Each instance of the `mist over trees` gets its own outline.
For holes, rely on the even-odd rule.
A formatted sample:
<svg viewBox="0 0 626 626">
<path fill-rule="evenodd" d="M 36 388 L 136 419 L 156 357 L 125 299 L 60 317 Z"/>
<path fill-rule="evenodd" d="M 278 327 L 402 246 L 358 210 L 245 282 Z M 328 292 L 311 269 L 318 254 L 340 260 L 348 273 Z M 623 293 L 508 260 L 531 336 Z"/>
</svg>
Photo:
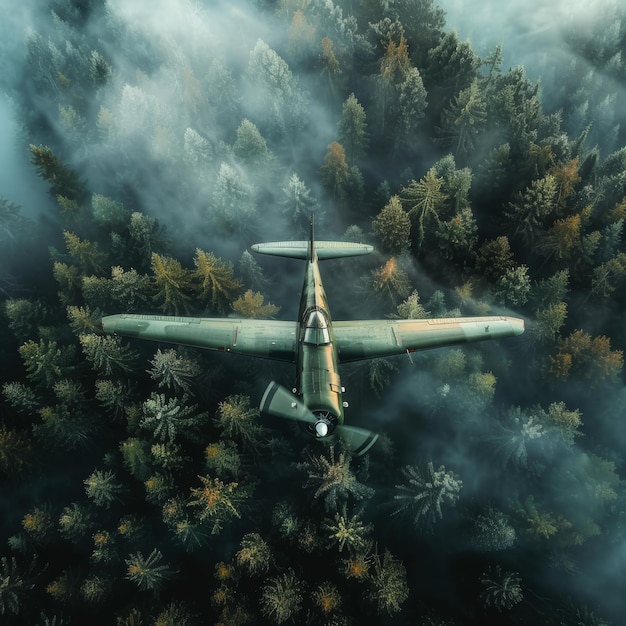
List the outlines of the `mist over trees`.
<svg viewBox="0 0 626 626">
<path fill-rule="evenodd" d="M 5 624 L 40 624 L 366 623 L 471 624 L 483 623 L 618 624 L 623 613 L 625 413 L 626 263 L 625 10 L 613 1 L 553 28 L 561 11 L 537 13 L 550 23 L 550 40 L 529 30 L 528 45 L 546 49 L 544 63 L 529 65 L 515 33 L 484 51 L 473 44 L 487 20 L 465 41 L 432 0 L 199 1 L 54 0 L 21 5 L 2 27 L 1 84 L 19 129 L 13 152 L 46 186 L 50 196 L 23 208 L 0 187 L 0 481 L 3 492 L 0 553 L 0 614 Z M 327 447 L 258 413 L 259 398 L 272 377 L 291 387 L 293 371 L 275 363 L 103 336 L 99 318 L 119 312 L 294 319 L 301 277 L 297 264 L 255 258 L 247 251 L 252 242 L 303 238 L 313 211 L 319 238 L 374 243 L 375 255 L 321 266 L 334 318 L 412 318 L 512 314 L 526 318 L 526 333 L 514 340 L 349 365 L 342 370 L 350 422 L 381 433 L 367 456 L 355 459 L 337 442 Z"/>
</svg>

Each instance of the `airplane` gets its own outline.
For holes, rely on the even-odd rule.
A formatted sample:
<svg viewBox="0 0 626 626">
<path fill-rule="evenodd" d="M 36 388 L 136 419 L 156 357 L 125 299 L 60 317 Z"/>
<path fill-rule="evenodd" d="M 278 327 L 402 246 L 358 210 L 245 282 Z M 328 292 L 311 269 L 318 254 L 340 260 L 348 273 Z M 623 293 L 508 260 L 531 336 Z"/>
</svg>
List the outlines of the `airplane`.
<svg viewBox="0 0 626 626">
<path fill-rule="evenodd" d="M 496 315 L 492 316 L 428 319 L 398 319 L 333 321 L 319 271 L 319 261 L 366 255 L 374 250 L 373 246 L 360 243 L 315 240 L 314 223 L 311 219 L 311 232 L 309 241 L 283 241 L 253 244 L 251 248 L 255 253 L 304 260 L 306 264 L 297 321 L 190 317 L 138 314 L 119 314 L 102 317 L 102 327 L 105 333 L 277 360 L 297 365 L 295 382 L 291 391 L 272 380 L 268 385 L 259 404 L 262 413 L 299 422 L 308 434 L 318 440 L 339 436 L 356 457 L 372 448 L 378 435 L 366 429 L 344 424 L 344 410 L 348 405 L 341 397 L 345 390 L 340 383 L 339 364 L 361 360 L 392 356 L 433 348 L 519 335 L 524 332 L 524 321 L 520 318 Z"/>
</svg>

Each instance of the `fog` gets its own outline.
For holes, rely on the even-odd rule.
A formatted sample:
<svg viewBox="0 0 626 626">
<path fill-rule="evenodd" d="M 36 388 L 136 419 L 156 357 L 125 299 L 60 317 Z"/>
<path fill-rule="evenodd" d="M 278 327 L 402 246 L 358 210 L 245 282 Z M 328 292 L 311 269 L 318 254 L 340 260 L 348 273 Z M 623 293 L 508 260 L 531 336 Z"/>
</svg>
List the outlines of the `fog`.
<svg viewBox="0 0 626 626">
<path fill-rule="evenodd" d="M 626 575 L 626 539 L 624 535 L 624 380 L 622 368 L 611 369 L 624 345 L 623 219 L 624 159 L 617 153 L 607 174 L 602 162 L 623 145 L 626 126 L 626 84 L 619 49 L 623 49 L 623 28 L 609 23 L 621 10 L 617 2 L 439 2 L 447 18 L 441 34 L 453 29 L 483 58 L 503 44 L 502 83 L 509 69 L 523 65 L 530 82 L 539 81 L 542 113 L 532 119 L 532 104 L 501 115 L 480 70 L 452 79 L 419 46 L 407 24 L 408 51 L 425 64 L 417 69 L 428 85 L 425 113 L 410 121 L 398 103 L 407 84 L 383 82 L 381 57 L 393 49 L 367 21 L 396 19 L 401 2 L 282 2 L 163 0 L 54 1 L 47 6 L 35 0 L 5 9 L 0 31 L 0 197 L 22 207 L 21 214 L 46 227 L 36 242 L 37 264 L 50 246 L 50 265 L 24 269 L 24 275 L 52 276 L 52 262 L 68 263 L 77 273 L 70 287 L 51 278 L 41 297 L 48 313 L 23 323 L 32 335 L 3 338 L 15 362 L 23 340 L 66 342 L 79 355 L 73 367 L 84 380 L 89 411 L 107 425 L 106 440 L 88 443 L 131 484 L 141 516 L 148 506 L 162 550 L 176 552 L 161 521 L 161 508 L 144 502 L 144 489 L 120 462 L 120 441 L 148 436 L 127 416 L 112 422 L 92 396 L 103 375 L 87 363 L 67 321 L 66 307 L 90 305 L 83 279 L 108 280 L 112 264 L 150 274 L 150 256 L 136 251 L 127 221 L 133 211 L 166 226 L 164 250 L 190 269 L 195 247 L 212 252 L 237 266 L 243 251 L 257 241 L 304 238 L 310 211 L 315 211 L 318 238 L 338 239 L 353 225 L 379 249 L 369 258 L 323 263 L 321 269 L 334 318 L 393 317 L 414 288 L 433 317 L 481 314 L 523 316 L 528 326 L 524 336 L 460 351 L 455 348 L 394 360 L 378 379 L 368 363 L 345 367 L 349 423 L 389 434 L 395 453 L 373 449 L 369 479 L 378 491 L 365 516 L 376 525 L 376 541 L 387 541 L 405 560 L 411 584 L 408 620 L 442 608 L 442 617 L 470 624 L 492 617 L 479 598 L 479 574 L 494 564 L 523 573 L 525 602 L 506 616 L 510 623 L 530 623 L 542 614 L 534 599 L 560 624 L 569 601 L 617 621 L 626 607 L 618 582 Z M 490 120 L 473 135 L 475 149 L 458 150 L 437 182 L 446 192 L 439 215 L 422 215 L 428 236 L 420 247 L 413 206 L 412 244 L 399 261 L 410 287 L 386 299 L 373 288 L 372 273 L 391 257 L 372 230 L 372 221 L 393 194 L 400 195 L 408 212 L 405 187 L 413 177 L 418 182 L 448 154 L 440 129 L 446 117 L 429 114 L 452 109 L 463 82 L 479 84 Z M 402 466 L 425 466 L 444 466 L 464 483 L 458 508 L 448 507 L 434 537 L 390 515 Z M 352 92 L 365 107 L 369 147 L 347 167 L 344 182 L 328 183 L 322 170 L 330 143 L 338 140 L 344 102 Z M 534 183 L 554 180 L 572 162 L 581 176 L 559 207 L 538 216 L 528 239 L 506 215 Z M 197 391 L 214 413 L 227 394 L 262 390 L 272 370 L 256 363 L 220 365 L 221 355 L 200 356 L 221 388 Z M 259 492 L 300 502 L 301 494 L 289 491 L 299 476 L 293 459 L 268 446 L 262 458 L 246 451 L 244 472 L 255 476 Z M 281 308 L 280 319 L 294 319 L 302 277 L 301 263 L 259 257 L 255 260 L 267 278 L 262 295 Z M 261 498 L 254 515 L 227 528 L 223 545 L 208 543 L 201 550 L 202 581 L 214 586 L 213 566 L 250 531 L 275 539 L 270 506 Z M 62 211 L 65 190 L 48 193 L 55 181 L 37 177 L 28 144 L 46 146 L 81 179 L 74 215 Z M 477 549 L 473 529 L 478 513 L 496 509 L 518 534 L 507 549 Z M 490 266 L 480 257 L 483 244 L 505 234 L 511 242 L 511 266 L 528 282 L 522 298 L 505 269 Z M 86 270 L 62 247 L 64 229 L 100 245 L 105 270 Z M 130 416 L 157 387 L 146 377 L 148 348 L 142 347 L 142 363 L 128 375 Z M 579 352 L 558 352 L 577 328 L 612 341 L 587 346 L 603 363 L 594 370 Z M 420 550 L 431 550 L 440 570 L 474 578 L 458 594 L 447 576 L 431 580 L 428 594 L 422 593 L 420 579 L 429 577 Z M 21 361 L 15 372 L 2 371 L 0 383 L 23 381 L 36 390 L 39 406 L 60 405 L 59 394 L 34 381 Z M 567 319 L 546 338 L 535 333 L 547 310 L 542 303 L 566 304 Z M 35 433 L 42 422 L 39 407 L 26 419 L 7 403 L 2 416 L 11 427 Z M 579 219 L 571 254 L 554 247 L 554 224 Z M 563 269 L 570 271 L 569 290 L 552 302 L 539 285 Z M 469 210 L 476 223 L 470 244 L 457 244 L 461 209 Z M 305 553 L 292 545 L 280 557 L 306 578 Z M 487 163 L 488 151 L 511 143 L 512 162 Z M 94 209 L 94 196 L 111 198 L 118 208 L 100 216 Z M 333 41 L 339 73 L 322 53 L 323 36 Z M 218 612 L 204 597 L 195 601 L 215 620 Z M 271 477 L 273 468 L 290 479 L 278 487 Z M 572 373 L 559 378 L 557 365 L 566 365 L 573 358 Z M 468 183 L 464 194 L 451 184 L 454 175 Z M 156 299 L 148 293 L 145 312 L 157 312 Z M 349 581 L 345 597 L 364 596 Z M 90 552 L 76 547 L 83 570 Z M 328 515 L 310 507 L 313 524 Z M 311 559 L 331 562 L 325 547 Z M 304 441 L 294 437 L 285 448 L 301 449 Z M 216 315 L 207 303 L 193 314 Z M 16 481 L 10 488 L 32 506 Z M 177 555 L 185 582 L 187 557 Z M 54 511 L 69 504 L 61 491 Z M 70 475 L 79 491 L 85 476 Z M 186 474 L 175 487 L 187 493 Z M 590 124 L 587 141 L 575 142 Z M 104 300 L 110 314 L 119 303 Z M 607 278 L 605 296 L 597 284 Z"/>
</svg>

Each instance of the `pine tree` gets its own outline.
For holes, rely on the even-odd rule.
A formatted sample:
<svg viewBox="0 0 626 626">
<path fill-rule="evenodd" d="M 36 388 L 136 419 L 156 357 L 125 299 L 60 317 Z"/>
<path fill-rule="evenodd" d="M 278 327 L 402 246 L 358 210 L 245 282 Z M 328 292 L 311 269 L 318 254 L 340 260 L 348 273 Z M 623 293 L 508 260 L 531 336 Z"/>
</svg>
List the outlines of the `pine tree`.
<svg viewBox="0 0 626 626">
<path fill-rule="evenodd" d="M 130 388 L 129 384 L 121 381 L 103 380 L 97 380 L 95 384 L 96 390 L 95 395 L 96 399 L 104 408 L 108 412 L 115 417 L 119 417 L 123 414 L 125 409 L 128 404 L 128 400 L 130 396 Z"/>
<path fill-rule="evenodd" d="M 19 351 L 27 371 L 27 378 L 39 384 L 52 386 L 54 382 L 73 369 L 75 351 L 73 346 L 58 346 L 57 342 L 42 339 L 37 343 L 30 339 L 20 347 Z"/>
<path fill-rule="evenodd" d="M 473 519 L 472 543 L 478 550 L 485 551 L 498 551 L 510 548 L 515 542 L 516 538 L 516 534 L 515 530 L 507 518 L 501 511 L 489 507 Z"/>
<path fill-rule="evenodd" d="M 340 143 L 345 148 L 346 160 L 349 165 L 354 165 L 357 160 L 365 155 L 368 144 L 366 114 L 364 109 L 353 93 L 343 103 L 342 117 L 338 125 L 338 134 Z"/>
<path fill-rule="evenodd" d="M 145 268 L 149 265 L 153 253 L 162 253 L 166 251 L 169 245 L 166 235 L 166 228 L 155 218 L 147 216 L 140 212 L 135 211 L 131 213 L 128 231 L 131 241 L 131 250 L 129 250 L 129 254 L 134 252 L 138 259 L 141 269 Z"/>
<path fill-rule="evenodd" d="M 221 163 L 213 191 L 212 201 L 212 208 L 216 216 L 229 228 L 235 228 L 244 229 L 249 221 L 256 214 L 256 206 L 254 200 L 254 190 L 241 173 L 226 163 Z"/>
<path fill-rule="evenodd" d="M 219 478 L 229 477 L 234 478 L 239 475 L 241 467 L 241 457 L 238 451 L 237 446 L 233 441 L 223 441 L 221 440 L 215 443 L 210 443 L 205 449 L 204 455 L 206 468 L 214 471 Z"/>
<path fill-rule="evenodd" d="M 447 259 L 459 259 L 465 261 L 471 254 L 478 239 L 478 226 L 472 210 L 468 207 L 462 209 L 449 220 L 439 222 L 437 227 L 435 233 L 442 256 Z"/>
<path fill-rule="evenodd" d="M 297 130 L 305 126 L 307 121 L 306 110 L 306 97 L 299 87 L 297 78 L 293 74 L 284 60 L 260 38 L 250 54 L 250 59 L 247 72 L 252 82 L 259 88 L 256 96 L 257 100 L 257 106 L 261 114 L 267 116 L 267 112 L 271 111 L 271 123 L 282 133 Z"/>
<path fill-rule="evenodd" d="M 149 276 L 144 274 L 139 274 L 136 270 L 132 268 L 126 271 L 122 268 L 118 266 L 111 267 L 111 280 L 109 284 L 111 298 L 125 311 L 130 312 L 145 310 L 147 307 L 153 293 L 152 286 L 152 282 Z"/>
<path fill-rule="evenodd" d="M 296 576 L 293 570 L 289 569 L 284 573 L 280 575 L 269 579 L 266 584 L 262 587 L 260 601 L 263 614 L 277 623 L 281 624 L 292 618 L 299 613 L 303 597 L 304 585 Z"/>
<path fill-rule="evenodd" d="M 102 313 L 98 308 L 92 311 L 89 306 L 84 307 L 80 306 L 67 306 L 67 315 L 69 320 L 69 324 L 75 334 L 79 336 L 83 334 L 95 334 L 102 331 L 101 323 Z"/>
<path fill-rule="evenodd" d="M 257 166 L 266 161 L 270 154 L 265 140 L 256 126 L 249 119 L 244 119 L 241 123 L 236 132 L 237 138 L 233 146 L 233 151 L 235 155 L 245 163 Z"/>
<path fill-rule="evenodd" d="M 406 271 L 400 267 L 396 257 L 391 257 L 385 264 L 371 273 L 371 286 L 375 294 L 387 305 L 396 306 L 400 300 L 407 297 L 411 291 L 411 285 Z"/>
<path fill-rule="evenodd" d="M 50 148 L 46 146 L 37 146 L 30 144 L 31 157 L 31 161 L 40 177 L 50 184 L 50 193 L 55 197 L 59 195 L 73 200 L 80 201 L 84 200 L 86 194 L 84 185 L 76 171 L 68 167 L 57 157 L 54 154 Z"/>
<path fill-rule="evenodd" d="M 439 141 L 442 145 L 452 148 L 455 155 L 469 156 L 476 148 L 478 137 L 485 127 L 487 118 L 485 101 L 482 99 L 478 83 L 475 79 L 469 87 L 459 92 L 442 114 L 440 131 L 442 136 Z"/>
<path fill-rule="evenodd" d="M 130 217 L 130 212 L 125 208 L 123 204 L 105 196 L 98 194 L 94 194 L 91 199 L 93 215 L 95 220 L 101 227 L 114 230 L 119 229 L 127 225 Z"/>
<path fill-rule="evenodd" d="M 153 381 L 158 383 L 159 388 L 165 387 L 166 389 L 192 395 L 191 390 L 191 386 L 193 382 L 201 373 L 201 369 L 199 363 L 193 358 L 187 357 L 173 349 L 167 349 L 163 351 L 159 348 L 150 363 L 153 367 L 147 371 Z"/>
<path fill-rule="evenodd" d="M 417 68 L 412 67 L 408 70 L 404 81 L 399 85 L 398 94 L 397 105 L 396 147 L 403 145 L 412 146 L 421 121 L 424 117 L 427 106 L 427 92 L 424 86 L 421 74 Z"/>
<path fill-rule="evenodd" d="M 305 487 L 314 487 L 313 500 L 322 499 L 326 511 L 337 511 L 346 504 L 348 500 L 360 500 L 371 497 L 373 490 L 360 482 L 350 467 L 351 458 L 348 452 L 344 450 L 338 451 L 332 443 L 326 451 L 319 454 L 315 454 L 308 450 L 305 451 L 305 460 L 297 465 L 298 469 L 306 471 L 308 475 Z"/>
<path fill-rule="evenodd" d="M 37 327 L 44 321 L 46 314 L 46 309 L 44 305 L 41 301 L 35 301 L 22 298 L 17 299 L 11 298 L 4 302 L 4 312 L 7 319 L 9 327 L 19 341 L 24 341 L 36 335 Z"/>
<path fill-rule="evenodd" d="M 155 596 L 158 596 L 165 583 L 172 577 L 174 573 L 167 564 L 162 563 L 163 556 L 159 550 L 153 549 L 151 553 L 146 557 L 140 552 L 135 553 L 130 555 L 125 561 L 127 569 L 126 577 L 137 585 L 140 590 L 152 591 Z"/>
<path fill-rule="evenodd" d="M 235 313 L 243 318 L 256 319 L 270 319 L 275 318 L 281 308 L 270 303 L 264 304 L 264 298 L 262 294 L 248 289 L 243 295 L 238 298 L 232 303 L 232 307 Z"/>
<path fill-rule="evenodd" d="M 504 572 L 498 564 L 494 567 L 490 567 L 482 576 L 480 580 L 485 588 L 481 595 L 482 600 L 487 607 L 493 606 L 499 611 L 506 609 L 510 609 L 516 604 L 522 601 L 523 595 L 520 584 L 521 578 L 517 573 L 509 572 Z"/>
<path fill-rule="evenodd" d="M 197 413 L 197 405 L 187 405 L 188 397 L 184 395 L 182 398 L 174 397 L 167 399 L 164 394 L 159 394 L 152 392 L 150 398 L 143 403 L 142 408 L 144 414 L 140 422 L 141 427 L 152 432 L 153 437 L 157 440 L 163 442 L 171 442 L 180 437 L 194 439 L 197 435 L 197 429 L 207 418 L 207 413 Z"/>
<path fill-rule="evenodd" d="M 110 376 L 115 373 L 124 372 L 128 372 L 133 369 L 137 354 L 130 346 L 122 344 L 119 336 L 101 336 L 93 334 L 86 334 L 79 337 L 82 349 L 87 359 L 98 372 L 105 376 Z"/>
<path fill-rule="evenodd" d="M 307 233 L 310 222 L 311 215 L 315 214 L 318 225 L 323 217 L 323 212 L 321 212 L 318 203 L 312 195 L 310 190 L 297 174 L 293 172 L 290 176 L 287 183 L 283 188 L 284 198 L 283 203 L 283 212 L 298 229 L 302 233 Z"/>
<path fill-rule="evenodd" d="M 376 603 L 379 615 L 385 614 L 392 615 L 401 611 L 401 604 L 407 599 L 409 591 L 406 579 L 406 570 L 402 562 L 396 558 L 386 549 L 384 555 L 374 554 L 373 559 L 373 565 L 367 577 L 370 587 L 367 596 L 369 600 Z"/>
<path fill-rule="evenodd" d="M 36 560 L 34 559 L 29 563 L 21 563 L 14 557 L 6 557 L 4 556 L 0 558 L 0 615 L 18 615 L 21 611 L 23 602 L 27 599 L 29 593 L 35 586 L 35 572 Z"/>
<path fill-rule="evenodd" d="M 442 518 L 442 505 L 446 503 L 455 504 L 458 499 L 463 483 L 453 472 L 448 472 L 442 464 L 436 471 L 431 461 L 425 467 L 405 466 L 401 471 L 407 483 L 396 485 L 396 493 L 393 498 L 398 502 L 399 507 L 394 514 L 405 511 L 411 515 L 416 526 L 421 526 L 429 531 L 437 520 Z"/>
<path fill-rule="evenodd" d="M 91 242 L 86 240 L 82 240 L 72 232 L 64 231 L 63 233 L 67 249 L 69 254 L 77 263 L 82 273 L 86 275 L 91 273 L 100 274 L 104 272 L 105 255 L 98 248 L 97 242 Z"/>
<path fill-rule="evenodd" d="M 400 198 L 409 205 L 409 214 L 418 227 L 418 249 L 423 245 L 426 235 L 426 227 L 433 222 L 437 224 L 440 220 L 440 214 L 444 208 L 447 197 L 442 190 L 444 183 L 443 177 L 438 176 L 435 168 L 430 168 L 426 174 L 419 182 L 411 180 L 408 186 L 402 189 L 400 193 Z"/>
<path fill-rule="evenodd" d="M 348 185 L 350 181 L 350 169 L 347 163 L 345 151 L 342 145 L 335 141 L 330 144 L 321 169 L 322 180 L 334 199 L 341 200 L 345 198 Z"/>
<path fill-rule="evenodd" d="M 234 395 L 219 403 L 217 413 L 214 421 L 223 436 L 240 441 L 245 448 L 256 450 L 264 433 L 263 427 L 259 424 L 258 419 L 260 413 L 257 407 L 250 407 L 250 397 L 242 395 Z"/>
<path fill-rule="evenodd" d="M 21 412 L 32 415 L 42 406 L 33 389 L 19 382 L 9 382 L 4 384 L 2 388 L 3 394 L 6 400 L 12 407 Z"/>
<path fill-rule="evenodd" d="M 269 280 L 264 276 L 263 271 L 248 250 L 244 250 L 238 264 L 238 268 L 239 274 L 242 278 L 242 283 L 254 291 L 264 292 L 269 284 Z"/>
<path fill-rule="evenodd" d="M 215 256 L 212 252 L 207 253 L 200 249 L 196 249 L 194 260 L 196 269 L 193 275 L 194 287 L 203 302 L 210 302 L 211 306 L 221 312 L 225 312 L 236 294 L 242 287 L 241 281 L 234 276 L 234 268 L 232 263 Z"/>
<path fill-rule="evenodd" d="M 16 473 L 28 466 L 34 457 L 33 450 L 30 442 L 23 434 L 16 431 L 8 429 L 4 424 L 0 424 L 0 473 L 5 474 Z"/>
<path fill-rule="evenodd" d="M 121 499 L 121 495 L 125 493 L 126 489 L 119 483 L 113 471 L 109 470 L 105 471 L 95 470 L 84 482 L 87 496 L 93 500 L 96 505 L 105 508 L 109 508 L 112 503 Z"/>
<path fill-rule="evenodd" d="M 237 565 L 243 568 L 250 575 L 254 575 L 269 570 L 271 559 L 271 552 L 269 546 L 258 533 L 248 533 L 242 539 L 240 545 L 240 550 L 236 553 L 235 558 Z"/>
<path fill-rule="evenodd" d="M 337 588 L 333 583 L 326 581 L 319 585 L 313 594 L 313 599 L 315 604 L 321 611 L 325 617 L 331 615 L 339 609 L 341 605 L 341 596 Z"/>
<path fill-rule="evenodd" d="M 334 518 L 325 520 L 323 527 L 330 545 L 335 546 L 335 544 L 341 553 L 345 547 L 350 554 L 367 551 L 371 547 L 372 541 L 368 536 L 373 527 L 370 523 L 365 525 L 358 514 L 349 515 L 345 504 L 340 511 L 335 513 Z"/>
<path fill-rule="evenodd" d="M 74 502 L 69 506 L 65 507 L 60 515 L 58 524 L 60 534 L 66 539 L 75 543 L 86 536 L 93 526 L 93 518 L 90 509 L 84 504 Z"/>
<path fill-rule="evenodd" d="M 239 519 L 241 515 L 241 505 L 250 495 L 248 489 L 236 482 L 224 483 L 219 479 L 206 476 L 198 476 L 202 484 L 200 488 L 191 488 L 188 506 L 196 507 L 198 522 L 211 524 L 211 534 L 219 533 L 225 524 L 233 518 Z"/>
<path fill-rule="evenodd" d="M 193 284 L 192 273 L 181 265 L 179 261 L 170 257 L 161 256 L 156 253 L 151 253 L 153 278 L 157 292 L 153 299 L 165 313 L 178 315 L 190 312 L 190 298 L 189 293 Z"/>
<path fill-rule="evenodd" d="M 410 245 L 410 237 L 411 221 L 409 216 L 404 210 L 398 196 L 392 196 L 390 200 L 374 219 L 372 222 L 372 230 L 374 234 L 380 241 L 384 250 L 391 254 L 399 254 L 409 249 Z"/>
</svg>

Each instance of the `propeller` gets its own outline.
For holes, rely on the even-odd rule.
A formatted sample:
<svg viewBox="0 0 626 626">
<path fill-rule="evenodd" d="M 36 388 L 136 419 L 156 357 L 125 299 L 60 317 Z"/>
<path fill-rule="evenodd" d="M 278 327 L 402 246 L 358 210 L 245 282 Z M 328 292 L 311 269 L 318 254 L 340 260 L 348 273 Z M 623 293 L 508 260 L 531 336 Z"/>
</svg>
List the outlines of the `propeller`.
<svg viewBox="0 0 626 626">
<path fill-rule="evenodd" d="M 318 438 L 323 438 L 333 433 L 338 434 L 355 456 L 360 456 L 369 450 L 377 440 L 378 435 L 368 430 L 353 426 L 334 424 L 327 418 L 321 415 L 317 415 L 306 406 L 303 402 L 287 389 L 272 380 L 267 387 L 261 400 L 260 407 L 261 412 L 274 416 L 297 421 L 308 426 L 307 431 Z"/>
</svg>

